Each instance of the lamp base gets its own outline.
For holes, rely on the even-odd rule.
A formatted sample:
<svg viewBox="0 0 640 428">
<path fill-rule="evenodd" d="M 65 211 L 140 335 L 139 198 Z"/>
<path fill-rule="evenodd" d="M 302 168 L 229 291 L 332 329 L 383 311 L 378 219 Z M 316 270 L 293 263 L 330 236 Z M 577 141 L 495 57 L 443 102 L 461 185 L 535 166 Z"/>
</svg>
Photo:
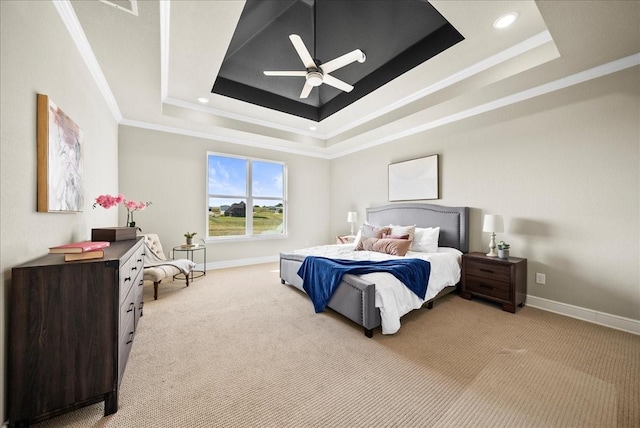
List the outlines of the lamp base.
<svg viewBox="0 0 640 428">
<path fill-rule="evenodd" d="M 497 257 L 498 255 L 496 251 L 495 250 L 496 246 L 495 239 L 495 233 L 491 233 L 491 238 L 489 246 L 489 253 L 486 254 L 486 256 L 491 257 Z"/>
</svg>

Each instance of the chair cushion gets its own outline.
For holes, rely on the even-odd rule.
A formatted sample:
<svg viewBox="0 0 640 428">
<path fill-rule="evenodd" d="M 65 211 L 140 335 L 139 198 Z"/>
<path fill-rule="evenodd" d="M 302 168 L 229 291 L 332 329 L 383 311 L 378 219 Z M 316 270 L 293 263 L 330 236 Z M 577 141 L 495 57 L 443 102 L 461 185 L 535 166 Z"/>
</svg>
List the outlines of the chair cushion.
<svg viewBox="0 0 640 428">
<path fill-rule="evenodd" d="M 160 266 L 145 267 L 143 271 L 144 274 L 143 279 L 145 280 L 149 280 L 154 282 L 158 282 L 167 278 L 173 278 L 174 275 L 181 273 L 180 269 L 174 266 L 170 265 L 158 265 Z"/>
</svg>

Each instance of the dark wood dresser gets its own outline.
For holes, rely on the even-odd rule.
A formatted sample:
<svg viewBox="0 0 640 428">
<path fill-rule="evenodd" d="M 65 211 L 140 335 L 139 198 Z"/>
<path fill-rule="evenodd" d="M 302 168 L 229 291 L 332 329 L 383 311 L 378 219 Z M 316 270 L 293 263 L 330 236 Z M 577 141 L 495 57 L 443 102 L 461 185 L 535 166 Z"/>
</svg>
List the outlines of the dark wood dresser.
<svg viewBox="0 0 640 428">
<path fill-rule="evenodd" d="M 527 287 L 527 259 L 514 257 L 503 259 L 496 257 L 489 257 L 482 253 L 470 253 L 464 255 L 462 261 L 462 285 L 461 296 L 467 299 L 471 299 L 473 295 L 491 300 L 502 304 L 503 310 L 513 313 L 516 311 L 516 306 L 522 307 L 526 299 Z"/>
<path fill-rule="evenodd" d="M 113 242 L 104 251 L 104 258 L 84 261 L 64 262 L 64 254 L 50 254 L 13 268 L 9 296 L 8 369 L 8 402 L 10 426 L 25 426 L 101 401 L 105 402 L 105 416 L 118 410 L 118 392 L 143 306 L 142 297 L 144 252 L 143 237 L 132 240 Z"/>
</svg>

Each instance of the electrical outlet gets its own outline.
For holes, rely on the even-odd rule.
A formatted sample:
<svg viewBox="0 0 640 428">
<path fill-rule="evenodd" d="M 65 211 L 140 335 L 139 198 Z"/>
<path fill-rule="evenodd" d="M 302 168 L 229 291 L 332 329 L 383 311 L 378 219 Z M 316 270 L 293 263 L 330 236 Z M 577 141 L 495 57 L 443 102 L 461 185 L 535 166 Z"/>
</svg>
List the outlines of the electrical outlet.
<svg viewBox="0 0 640 428">
<path fill-rule="evenodd" d="M 535 279 L 537 284 L 546 284 L 546 275 L 542 273 L 536 273 Z"/>
</svg>

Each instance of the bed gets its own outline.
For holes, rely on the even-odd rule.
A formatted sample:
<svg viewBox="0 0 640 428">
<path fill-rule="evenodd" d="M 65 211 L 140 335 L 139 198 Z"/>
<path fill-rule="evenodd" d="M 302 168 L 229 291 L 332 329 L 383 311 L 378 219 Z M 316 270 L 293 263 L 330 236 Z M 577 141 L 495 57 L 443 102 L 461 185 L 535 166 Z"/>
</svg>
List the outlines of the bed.
<svg viewBox="0 0 640 428">
<path fill-rule="evenodd" d="M 393 312 L 387 308 L 383 293 L 393 298 L 393 294 L 403 293 L 405 287 L 395 288 L 395 292 L 389 292 L 389 287 L 397 287 L 392 275 L 382 273 L 359 275 L 345 274 L 330 300 L 327 306 L 363 327 L 365 335 L 371 339 L 374 329 L 381 327 L 383 334 L 394 334 L 399 327 L 399 318 L 410 310 L 426 305 L 430 310 L 435 300 L 457 289 L 460 279 L 461 254 L 468 252 L 469 207 L 451 207 L 422 203 L 399 203 L 366 209 L 366 224 L 379 226 L 396 225 L 414 225 L 418 228 L 439 228 L 438 248 L 436 252 L 419 255 L 423 259 L 430 261 L 432 268 L 426 295 L 424 301 L 414 295 L 409 303 L 412 308 L 402 308 L 398 311 L 397 320 L 389 321 L 388 313 Z M 354 251 L 356 243 L 329 245 L 297 250 L 280 254 L 280 276 L 282 284 L 288 284 L 304 292 L 302 277 L 298 276 L 298 271 L 307 256 L 311 255 L 330 258 L 347 258 L 351 254 L 358 253 L 355 258 L 371 260 L 393 257 L 370 251 Z M 433 279 L 449 269 L 453 271 L 448 278 Z M 415 257 L 416 253 L 410 252 L 404 257 Z M 376 290 L 376 281 L 379 285 Z"/>
</svg>

